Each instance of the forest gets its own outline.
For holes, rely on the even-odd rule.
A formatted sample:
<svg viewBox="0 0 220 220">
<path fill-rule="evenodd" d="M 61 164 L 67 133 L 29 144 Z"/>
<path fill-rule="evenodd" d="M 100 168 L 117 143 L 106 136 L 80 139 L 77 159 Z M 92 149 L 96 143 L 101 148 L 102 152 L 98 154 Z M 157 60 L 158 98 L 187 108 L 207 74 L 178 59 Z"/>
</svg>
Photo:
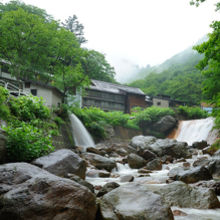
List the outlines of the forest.
<svg viewBox="0 0 220 220">
<path fill-rule="evenodd" d="M 4 64 L 7 62 L 10 73 L 20 79 L 39 80 L 45 83 L 49 83 L 56 86 L 62 90 L 64 94 L 71 93 L 75 87 L 80 86 L 89 85 L 89 79 L 105 80 L 103 81 L 115 82 L 114 78 L 115 72 L 113 67 L 105 60 L 105 55 L 97 51 L 88 49 L 82 46 L 86 41 L 83 31 L 84 27 L 78 20 L 76 15 L 69 16 L 64 22 L 57 21 L 43 9 L 15 0 L 4 4 L 0 2 L 0 56 Z"/>
</svg>

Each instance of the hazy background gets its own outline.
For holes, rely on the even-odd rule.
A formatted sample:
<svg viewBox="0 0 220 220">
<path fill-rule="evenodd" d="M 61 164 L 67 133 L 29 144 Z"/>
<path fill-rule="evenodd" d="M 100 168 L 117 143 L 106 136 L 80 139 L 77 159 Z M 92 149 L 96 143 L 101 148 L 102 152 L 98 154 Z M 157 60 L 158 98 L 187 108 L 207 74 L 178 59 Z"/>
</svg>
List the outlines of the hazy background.
<svg viewBox="0 0 220 220">
<path fill-rule="evenodd" d="M 107 59 L 111 65 L 115 67 L 117 80 L 122 82 L 140 67 L 159 64 L 175 54 L 195 44 L 196 42 L 210 31 L 209 25 L 212 21 L 220 18 L 219 13 L 215 12 L 215 8 L 214 4 L 218 0 L 209 0 L 197 8 L 189 5 L 189 0 L 61 0 L 24 0 L 23 2 L 37 6 L 44 9 L 56 19 L 63 20 L 74 14 L 78 17 L 78 19 L 84 26 L 85 37 L 89 42 L 83 45 L 90 49 L 94 49 L 105 54 Z M 0 1 L 4 3 L 9 1 Z"/>
</svg>

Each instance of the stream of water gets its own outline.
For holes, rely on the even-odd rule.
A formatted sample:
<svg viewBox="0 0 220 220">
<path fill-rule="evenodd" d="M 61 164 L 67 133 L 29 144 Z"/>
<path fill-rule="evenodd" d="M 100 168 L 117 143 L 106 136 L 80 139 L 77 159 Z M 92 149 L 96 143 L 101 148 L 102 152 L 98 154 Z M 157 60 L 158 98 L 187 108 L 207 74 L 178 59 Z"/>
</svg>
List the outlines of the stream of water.
<svg viewBox="0 0 220 220">
<path fill-rule="evenodd" d="M 95 144 L 91 136 L 85 127 L 82 123 L 74 114 L 70 114 L 69 116 L 71 124 L 73 136 L 75 143 L 76 146 L 81 147 L 83 151 L 86 151 L 86 148 L 89 147 L 95 147 Z"/>
<path fill-rule="evenodd" d="M 139 173 L 137 169 L 132 169 L 126 164 L 117 163 L 117 168 L 112 171 L 111 177 L 107 178 L 101 178 L 97 177 L 93 178 L 91 177 L 87 177 L 86 180 L 95 186 L 102 186 L 109 182 L 116 182 L 120 184 L 127 184 L 120 182 L 120 177 L 127 175 L 131 175 L 134 177 L 134 181 L 143 184 L 167 184 L 166 181 L 168 178 L 168 173 L 172 168 L 179 167 L 183 167 L 183 162 L 176 163 L 164 164 L 162 170 L 158 171 L 154 171 L 144 176 Z M 190 145 L 196 141 L 208 140 L 211 131 L 213 126 L 213 118 L 209 118 L 205 119 L 186 121 L 182 121 L 174 137 L 176 140 L 186 142 Z M 220 220 L 220 209 L 211 209 L 207 210 L 187 208 L 171 207 L 173 211 L 174 210 L 178 210 L 182 211 L 188 215 L 186 216 L 175 216 L 175 220 Z M 185 160 L 192 165 L 194 161 L 203 156 L 210 157 L 209 155 L 202 155 L 201 151 L 198 151 L 198 154 L 194 156 L 190 159 Z M 120 158 L 111 158 L 117 160 Z"/>
</svg>

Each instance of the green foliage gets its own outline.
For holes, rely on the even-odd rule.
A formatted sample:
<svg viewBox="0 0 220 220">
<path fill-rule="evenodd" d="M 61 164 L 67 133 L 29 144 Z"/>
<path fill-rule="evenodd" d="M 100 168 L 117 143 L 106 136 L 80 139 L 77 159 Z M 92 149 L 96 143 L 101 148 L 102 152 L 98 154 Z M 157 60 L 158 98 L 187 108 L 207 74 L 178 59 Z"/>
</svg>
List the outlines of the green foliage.
<svg viewBox="0 0 220 220">
<path fill-rule="evenodd" d="M 50 137 L 44 134 L 42 130 L 30 124 L 23 122 L 15 121 L 17 122 L 13 123 L 4 129 L 7 133 L 8 136 L 7 141 L 7 152 L 9 160 L 14 162 L 18 161 L 26 161 L 28 162 L 34 159 L 49 153 L 53 151 L 55 149 L 52 145 L 52 141 Z"/>
<path fill-rule="evenodd" d="M 63 119 L 57 116 L 53 119 L 58 126 L 59 128 L 63 123 L 64 125 L 64 121 L 62 120 Z"/>
<path fill-rule="evenodd" d="M 106 60 L 104 55 L 94 50 L 89 50 L 85 49 L 85 55 L 82 59 L 82 65 L 84 72 L 90 79 L 94 79 L 109 82 L 116 82 L 114 78 L 115 74 L 115 70 L 114 69 Z"/>
<path fill-rule="evenodd" d="M 196 54 L 190 49 L 183 52 L 175 56 L 169 60 L 157 67 L 155 67 L 144 69 L 138 74 L 143 75 L 143 79 L 137 80 L 130 84 L 132 86 L 141 88 L 147 95 L 154 96 L 161 94 L 170 96 L 172 100 L 173 99 L 186 102 L 190 104 L 199 104 L 202 99 L 202 87 L 203 77 L 200 71 L 195 67 L 202 58 L 202 55 Z"/>
<path fill-rule="evenodd" d="M 46 107 L 43 103 L 43 99 L 35 96 L 29 95 L 31 96 L 21 96 L 17 98 L 12 98 L 9 100 L 9 104 L 12 115 L 13 115 L 17 118 L 22 121 L 30 121 L 36 119 L 49 119 L 50 115 L 50 111 L 48 107 Z"/>
<path fill-rule="evenodd" d="M 193 107 L 183 106 L 179 106 L 177 109 L 177 114 L 184 117 L 186 119 L 197 119 L 204 118 L 208 117 L 208 113 L 200 108 L 201 107 Z"/>
<path fill-rule="evenodd" d="M 105 138 L 105 130 L 104 128 L 109 125 L 114 126 L 112 127 L 119 126 L 139 130 L 143 126 L 145 126 L 157 121 L 166 115 L 174 115 L 174 111 L 168 108 L 167 108 L 150 107 L 143 110 L 139 108 L 134 108 L 132 113 L 131 115 L 120 112 L 115 111 L 113 112 L 103 112 L 105 111 L 98 109 L 100 108 L 86 108 L 82 109 L 78 108 L 72 108 L 72 112 L 78 117 L 89 131 L 95 138 L 101 139 Z"/>
<path fill-rule="evenodd" d="M 163 117 L 167 115 L 169 115 L 174 116 L 175 114 L 173 110 L 169 108 L 162 108 L 153 106 L 148 108 L 147 108 L 142 111 L 137 113 L 135 116 L 135 118 L 137 125 L 139 125 L 141 128 L 152 125 L 155 122 L 159 120 Z"/>
<path fill-rule="evenodd" d="M 8 90 L 0 86 L 0 119 L 8 120 L 8 119 L 10 115 L 10 111 L 7 105 L 6 106 L 6 102 L 7 100 L 9 95 Z"/>
<path fill-rule="evenodd" d="M 203 92 L 208 102 L 212 104 L 214 108 L 213 115 L 215 117 L 216 117 L 215 123 L 217 128 L 220 128 L 220 109 L 219 111 L 220 105 L 220 45 L 220 21 L 216 21 L 212 23 L 211 27 L 213 28 L 213 32 L 208 35 L 209 36 L 209 40 L 205 42 L 200 45 L 194 47 L 198 52 L 204 54 L 204 59 L 199 62 L 198 68 L 201 70 L 205 80 L 204 79 L 203 86 Z"/>
</svg>

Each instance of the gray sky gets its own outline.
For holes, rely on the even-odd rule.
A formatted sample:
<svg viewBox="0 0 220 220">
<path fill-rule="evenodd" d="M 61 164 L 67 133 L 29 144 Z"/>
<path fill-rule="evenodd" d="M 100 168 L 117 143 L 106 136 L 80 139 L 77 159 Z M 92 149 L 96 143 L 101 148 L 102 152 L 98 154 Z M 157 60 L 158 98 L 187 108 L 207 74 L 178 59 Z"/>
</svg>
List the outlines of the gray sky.
<svg viewBox="0 0 220 220">
<path fill-rule="evenodd" d="M 208 27 L 213 20 L 219 20 L 219 13 L 215 12 L 215 8 L 214 4 L 218 0 L 208 0 L 198 8 L 189 5 L 189 0 L 24 0 L 25 3 L 34 5 L 44 9 L 56 19 L 63 20 L 74 14 L 77 15 L 78 19 L 85 27 L 85 36 L 88 41 L 84 46 L 90 49 L 94 49 L 105 54 L 107 59 L 116 70 L 117 77 L 120 81 L 121 75 L 129 74 L 134 65 L 145 66 L 148 64 L 152 65 L 159 64 L 179 52 L 194 44 L 207 33 L 212 30 Z"/>
</svg>

